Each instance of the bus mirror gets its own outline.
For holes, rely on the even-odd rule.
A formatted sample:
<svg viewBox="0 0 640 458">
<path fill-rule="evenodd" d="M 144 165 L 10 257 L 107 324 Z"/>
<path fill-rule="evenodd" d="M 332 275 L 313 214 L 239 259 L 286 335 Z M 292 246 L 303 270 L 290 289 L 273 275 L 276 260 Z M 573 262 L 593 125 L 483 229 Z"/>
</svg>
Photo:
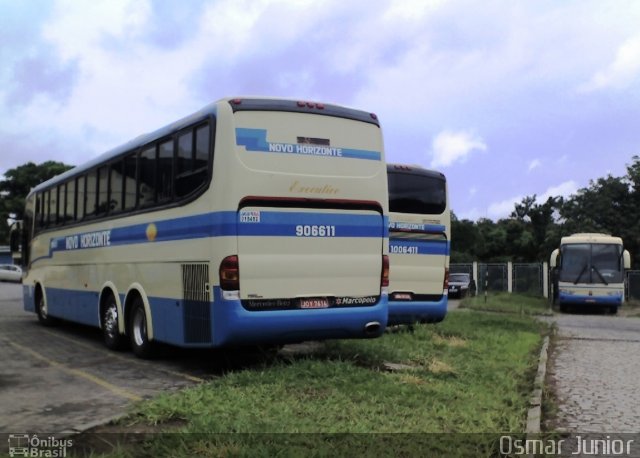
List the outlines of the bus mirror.
<svg viewBox="0 0 640 458">
<path fill-rule="evenodd" d="M 21 251 L 22 227 L 22 221 L 16 221 L 11 225 L 10 232 L 10 248 L 12 253 L 17 253 Z"/>
<path fill-rule="evenodd" d="M 550 257 L 549 267 L 553 268 L 557 267 L 557 262 L 559 253 L 559 249 L 555 249 L 552 253 Z"/>
<path fill-rule="evenodd" d="M 625 249 L 623 253 L 624 269 L 629 269 L 631 268 L 631 264 L 630 253 L 626 250 Z"/>
</svg>

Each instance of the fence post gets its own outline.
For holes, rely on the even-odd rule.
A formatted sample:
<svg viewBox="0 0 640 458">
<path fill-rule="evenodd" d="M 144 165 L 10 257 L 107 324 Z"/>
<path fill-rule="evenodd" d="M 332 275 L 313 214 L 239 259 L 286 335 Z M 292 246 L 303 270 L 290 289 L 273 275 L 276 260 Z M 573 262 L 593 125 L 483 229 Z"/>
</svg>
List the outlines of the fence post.
<svg viewBox="0 0 640 458">
<path fill-rule="evenodd" d="M 480 284 L 479 282 L 478 275 L 478 263 L 477 261 L 473 261 L 472 266 L 472 277 L 476 286 L 476 291 L 475 295 L 477 295 L 478 288 Z"/>
<path fill-rule="evenodd" d="M 488 264 L 485 268 L 485 278 L 484 283 L 485 281 L 484 290 L 484 302 L 486 305 L 487 299 L 488 281 L 489 275 L 489 271 Z"/>
<path fill-rule="evenodd" d="M 510 260 L 507 263 L 507 292 L 512 294 L 513 290 L 513 264 Z"/>
<path fill-rule="evenodd" d="M 543 281 L 543 297 L 548 298 L 549 296 L 549 272 L 548 265 L 547 261 L 542 263 L 543 271 L 543 275 L 542 273 Z"/>
</svg>

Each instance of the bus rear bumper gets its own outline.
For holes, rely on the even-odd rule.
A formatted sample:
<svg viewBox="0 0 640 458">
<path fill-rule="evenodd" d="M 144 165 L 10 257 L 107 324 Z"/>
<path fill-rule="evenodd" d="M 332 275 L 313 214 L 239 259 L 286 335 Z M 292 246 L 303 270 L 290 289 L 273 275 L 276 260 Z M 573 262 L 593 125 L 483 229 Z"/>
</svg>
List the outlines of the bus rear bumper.
<svg viewBox="0 0 640 458">
<path fill-rule="evenodd" d="M 388 325 L 409 324 L 420 322 L 434 323 L 442 321 L 445 317 L 447 312 L 448 298 L 444 294 L 439 301 L 389 301 L 389 314 Z"/>
<path fill-rule="evenodd" d="M 382 335 L 387 324 L 388 316 L 388 296 L 383 294 L 377 304 L 368 306 L 333 308 L 324 309 L 249 311 L 244 308 L 239 300 L 227 300 L 222 297 L 221 290 L 215 287 L 215 300 L 212 310 L 213 346 L 268 344 L 283 344 L 314 340 L 353 338 L 370 338 Z"/>
</svg>

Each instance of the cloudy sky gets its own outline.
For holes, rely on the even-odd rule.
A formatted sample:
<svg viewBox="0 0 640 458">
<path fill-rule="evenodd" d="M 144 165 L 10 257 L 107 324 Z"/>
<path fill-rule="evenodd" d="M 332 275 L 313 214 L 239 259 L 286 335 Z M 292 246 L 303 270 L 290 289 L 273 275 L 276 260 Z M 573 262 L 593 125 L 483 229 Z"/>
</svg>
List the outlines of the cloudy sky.
<svg viewBox="0 0 640 458">
<path fill-rule="evenodd" d="M 383 126 L 387 160 L 436 168 L 448 176 L 453 211 L 461 218 L 506 217 L 522 197 L 568 195 L 605 174 L 623 175 L 634 154 L 640 155 L 640 3 L 634 0 L 325 0 L 91 0 L 0 0 L 0 174 L 25 162 L 55 160 L 77 165 L 146 131 L 153 130 L 222 97 L 234 95 L 270 95 L 335 103 L 377 112 Z"/>
</svg>

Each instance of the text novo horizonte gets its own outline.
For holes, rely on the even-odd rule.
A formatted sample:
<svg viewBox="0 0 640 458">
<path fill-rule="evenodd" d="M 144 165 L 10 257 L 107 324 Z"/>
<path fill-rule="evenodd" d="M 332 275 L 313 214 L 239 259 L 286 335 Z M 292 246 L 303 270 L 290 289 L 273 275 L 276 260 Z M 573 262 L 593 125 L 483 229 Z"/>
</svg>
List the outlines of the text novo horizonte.
<svg viewBox="0 0 640 458">
<path fill-rule="evenodd" d="M 70 250 L 101 247 L 110 246 L 111 244 L 110 236 L 112 231 L 108 230 L 106 231 L 98 231 L 77 235 L 67 236 L 65 239 L 65 249 Z"/>
<path fill-rule="evenodd" d="M 330 147 L 326 146 L 305 145 L 297 144 L 297 145 L 282 143 L 269 143 L 269 152 L 293 153 L 298 154 L 314 155 L 323 156 L 342 157 L 343 153 L 341 148 Z"/>
</svg>

